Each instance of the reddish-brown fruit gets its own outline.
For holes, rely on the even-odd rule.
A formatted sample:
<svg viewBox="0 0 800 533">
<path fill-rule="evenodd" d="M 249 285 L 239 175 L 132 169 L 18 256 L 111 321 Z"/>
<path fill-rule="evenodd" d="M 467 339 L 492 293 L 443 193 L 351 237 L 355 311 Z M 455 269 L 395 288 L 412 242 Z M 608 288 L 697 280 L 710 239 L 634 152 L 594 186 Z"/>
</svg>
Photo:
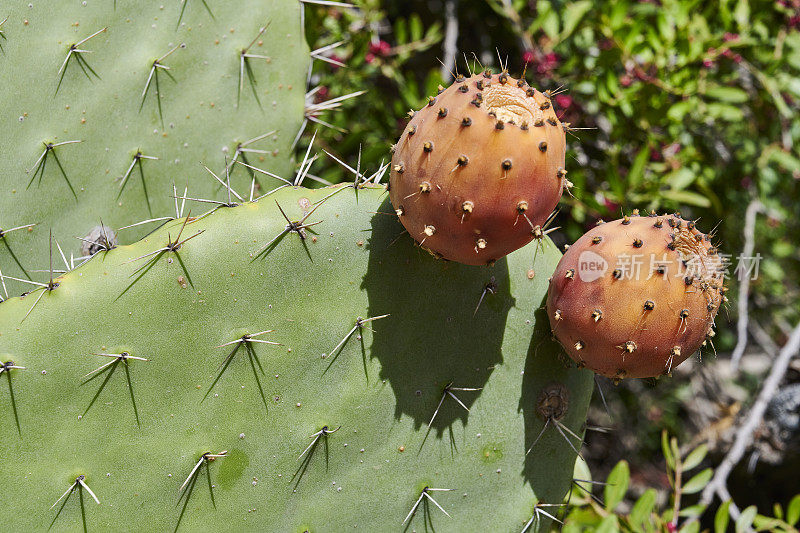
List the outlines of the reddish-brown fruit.
<svg viewBox="0 0 800 533">
<path fill-rule="evenodd" d="M 723 299 L 723 263 L 716 250 L 694 224 L 681 219 L 678 214 L 656 218 L 633 216 L 596 226 L 575 242 L 563 256 L 551 279 L 547 303 L 547 310 L 553 332 L 571 358 L 580 365 L 610 378 L 651 377 L 666 374 L 694 353 L 713 332 L 714 317 Z"/>
<path fill-rule="evenodd" d="M 390 183 L 390 197 L 395 210 L 402 213 L 400 220 L 413 238 L 436 255 L 466 264 L 487 264 L 525 245 L 534 238 L 533 229 L 544 224 L 559 200 L 565 184 L 565 132 L 546 96 L 542 93 L 519 83 L 505 72 L 498 75 L 477 74 L 449 87 L 436 96 L 435 101 L 415 113 L 398 142 L 393 156 Z M 436 233 L 426 232 L 426 227 L 436 227 Z"/>
</svg>

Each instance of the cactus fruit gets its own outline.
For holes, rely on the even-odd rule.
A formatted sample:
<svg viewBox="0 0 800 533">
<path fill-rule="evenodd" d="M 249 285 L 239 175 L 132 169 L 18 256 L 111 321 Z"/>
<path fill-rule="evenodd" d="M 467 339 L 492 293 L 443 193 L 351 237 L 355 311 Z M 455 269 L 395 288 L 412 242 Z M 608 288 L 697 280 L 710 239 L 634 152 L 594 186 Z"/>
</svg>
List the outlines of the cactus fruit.
<svg viewBox="0 0 800 533">
<path fill-rule="evenodd" d="M 201 167 L 202 161 L 225 181 L 226 155 L 232 184 L 240 190 L 250 187 L 251 171 L 232 160 L 244 161 L 286 176 L 292 165 L 292 143 L 303 120 L 305 84 L 310 57 L 301 22 L 302 4 L 294 0 L 189 0 L 166 2 L 116 1 L 35 1 L 1 3 L 0 22 L 7 17 L 0 60 L 7 75 L 0 101 L 6 121 L 3 130 L 4 149 L 0 153 L 0 229 L 36 223 L 29 234 L 19 231 L 0 239 L 0 270 L 9 277 L 43 279 L 32 271 L 47 269 L 49 227 L 67 259 L 81 256 L 81 239 L 102 221 L 114 230 L 145 219 L 174 216 L 173 181 L 181 197 L 189 179 L 188 197 L 227 200 L 226 190 Z M 120 243 L 134 243 L 155 227 L 152 223 L 118 231 Z M 20 294 L 32 286 L 6 279 L 8 293 Z M 279 185 L 278 180 L 254 174 L 264 191 Z M 187 209 L 198 209 L 196 202 L 187 201 Z M 58 265 L 63 263 L 54 244 Z"/>
<path fill-rule="evenodd" d="M 529 86 L 524 79 L 514 79 L 505 70 L 493 76 L 489 71 L 468 77 L 457 77 L 453 84 L 429 99 L 428 105 L 413 114 L 394 149 L 390 182 L 391 200 L 397 214 L 410 235 L 431 252 L 446 259 L 474 265 L 487 264 L 530 242 L 556 206 L 566 183 L 565 156 L 565 126 L 559 121 L 548 94 Z"/>
<path fill-rule="evenodd" d="M 679 214 L 660 216 L 640 216 L 636 212 L 631 216 L 598 225 L 582 236 L 566 251 L 550 281 L 547 310 L 553 332 L 571 358 L 578 364 L 610 378 L 651 377 L 666 374 L 691 355 L 713 335 L 714 320 L 721 303 L 725 300 L 723 282 L 724 264 L 709 235 L 701 233 L 692 221 L 684 220 Z"/>
<path fill-rule="evenodd" d="M 54 530 L 245 531 L 423 531 L 518 531 L 549 509 L 536 503 L 560 504 L 570 484 L 581 432 L 593 384 L 591 372 L 564 366 L 540 308 L 559 254 L 551 246 L 537 256 L 537 276 L 530 275 L 531 248 L 509 254 L 487 270 L 438 261 L 417 249 L 394 218 L 383 187 L 365 186 L 355 195 L 350 184 L 331 189 L 284 188 L 256 202 L 220 208 L 205 216 L 171 221 L 139 242 L 98 252 L 88 262 L 29 295 L 0 303 L 0 449 L 5 529 L 16 531 Z M 189 2 L 186 17 L 195 9 L 203 3 Z"/>
</svg>

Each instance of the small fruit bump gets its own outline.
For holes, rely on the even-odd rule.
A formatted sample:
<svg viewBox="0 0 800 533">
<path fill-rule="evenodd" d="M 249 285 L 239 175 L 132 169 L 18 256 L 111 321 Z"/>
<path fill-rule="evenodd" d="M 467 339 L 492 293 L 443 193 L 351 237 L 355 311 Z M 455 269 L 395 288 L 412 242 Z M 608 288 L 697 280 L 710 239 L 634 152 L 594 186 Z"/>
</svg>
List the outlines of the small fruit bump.
<svg viewBox="0 0 800 533">
<path fill-rule="evenodd" d="M 560 421 L 566 414 L 570 405 L 568 389 L 561 383 L 553 383 L 542 389 L 537 399 L 536 412 L 542 419 Z"/>
</svg>

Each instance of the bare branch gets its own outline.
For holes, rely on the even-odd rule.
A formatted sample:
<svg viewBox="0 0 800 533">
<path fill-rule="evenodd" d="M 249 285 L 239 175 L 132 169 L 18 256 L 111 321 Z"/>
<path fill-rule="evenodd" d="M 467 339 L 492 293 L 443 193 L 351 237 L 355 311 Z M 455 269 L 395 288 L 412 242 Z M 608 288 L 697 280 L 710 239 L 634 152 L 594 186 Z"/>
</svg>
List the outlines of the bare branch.
<svg viewBox="0 0 800 533">
<path fill-rule="evenodd" d="M 747 344 L 748 337 L 747 333 L 749 316 L 748 311 L 748 300 L 750 280 L 749 275 L 741 275 L 739 281 L 739 288 L 737 305 L 738 309 L 737 332 L 737 343 L 732 353 L 731 360 L 731 366 L 734 371 L 738 370 L 740 360 L 743 354 Z M 756 214 L 763 209 L 763 205 L 757 198 L 751 201 L 746 210 L 744 228 L 744 246 L 742 254 L 743 257 L 751 257 L 754 249 L 754 236 L 755 230 Z"/>
</svg>

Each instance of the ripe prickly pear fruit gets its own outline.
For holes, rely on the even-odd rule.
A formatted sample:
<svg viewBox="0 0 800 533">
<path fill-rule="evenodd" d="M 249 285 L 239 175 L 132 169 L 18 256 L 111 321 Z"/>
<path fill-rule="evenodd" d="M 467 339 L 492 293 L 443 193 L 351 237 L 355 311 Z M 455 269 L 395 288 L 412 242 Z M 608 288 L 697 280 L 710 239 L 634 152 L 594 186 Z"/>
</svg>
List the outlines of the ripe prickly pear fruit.
<svg viewBox="0 0 800 533">
<path fill-rule="evenodd" d="M 459 76 L 451 86 L 429 99 L 428 105 L 414 113 L 394 149 L 390 182 L 391 201 L 401 221 L 411 236 L 435 255 L 466 264 L 487 264 L 531 242 L 538 225 L 543 225 L 559 200 L 566 181 L 565 158 L 565 129 L 554 111 L 549 92 L 543 93 L 510 76 L 504 71 L 496 76 L 487 71 L 467 78 Z"/>
<path fill-rule="evenodd" d="M 571 358 L 578 364 L 610 378 L 651 377 L 666 374 L 691 355 L 712 336 L 715 316 L 720 305 L 725 300 L 723 282 L 724 265 L 709 236 L 700 232 L 692 221 L 684 220 L 678 215 L 640 217 L 635 211 L 633 216 L 600 224 L 582 236 L 563 256 L 550 282 L 547 309 L 553 332 Z"/>
</svg>

